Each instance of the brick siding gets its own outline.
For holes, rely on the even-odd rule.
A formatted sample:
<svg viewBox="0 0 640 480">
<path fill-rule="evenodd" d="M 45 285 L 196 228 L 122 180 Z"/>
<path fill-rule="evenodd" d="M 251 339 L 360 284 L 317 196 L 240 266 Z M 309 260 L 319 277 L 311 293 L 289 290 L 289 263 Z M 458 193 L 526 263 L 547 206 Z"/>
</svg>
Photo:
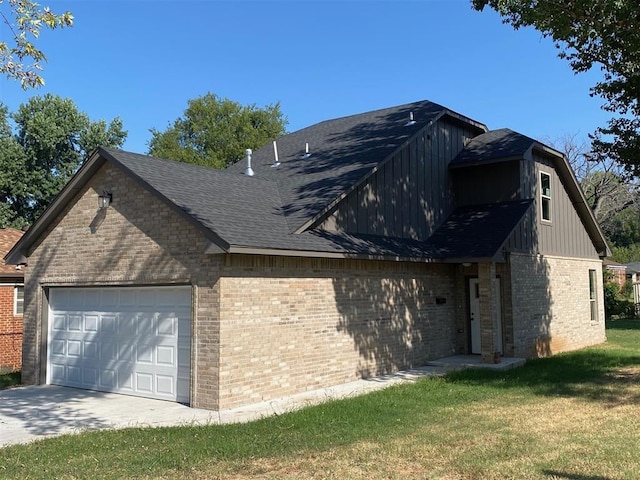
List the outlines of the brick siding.
<svg viewBox="0 0 640 480">
<path fill-rule="evenodd" d="M 303 391 L 337 384 L 425 364 L 427 360 L 454 354 L 457 334 L 453 320 L 456 302 L 453 265 L 404 264 L 391 262 L 247 256 L 228 256 L 221 278 L 220 329 L 220 408 L 224 409 Z"/>
<path fill-rule="evenodd" d="M 201 230 L 112 165 L 104 164 L 52 225 L 31 252 L 25 282 L 23 378 L 26 383 L 44 383 L 47 324 L 46 288 L 60 286 L 189 284 L 193 286 L 191 406 L 216 410 L 225 409 L 424 364 L 427 360 L 465 352 L 468 345 L 466 279 L 475 269 L 456 265 L 238 255 L 204 255 L 208 244 Z M 604 324 L 591 325 L 588 317 L 588 268 L 599 269 L 600 262 L 512 255 L 511 271 L 506 265 L 496 265 L 495 271 L 503 280 L 503 316 L 513 312 L 513 323 L 504 322 L 505 353 L 530 356 L 570 349 L 604 340 Z M 105 211 L 97 212 L 97 195 L 106 190 L 113 194 L 113 204 Z M 544 332 L 546 303 L 555 323 Z M 550 288 L 557 289 L 552 298 L 547 294 Z M 507 303 L 512 289 L 512 303 Z"/>
<path fill-rule="evenodd" d="M 23 335 L 23 319 L 22 315 L 14 315 L 14 285 L 0 285 L 0 373 L 5 373 L 21 370 L 22 341 Z"/>
<path fill-rule="evenodd" d="M 548 356 L 559 352 L 574 350 L 606 341 L 604 322 L 604 305 L 602 279 L 602 263 L 598 260 L 580 259 L 539 255 L 535 256 L 511 254 L 512 298 L 514 339 L 514 355 L 528 357 Z M 598 319 L 595 323 L 591 321 L 590 305 L 589 269 L 597 271 L 597 297 Z"/>
<path fill-rule="evenodd" d="M 192 406 L 217 409 L 218 335 L 218 257 L 204 254 L 206 241 L 200 231 L 114 166 L 106 163 L 91 179 L 42 237 L 42 241 L 31 254 L 25 278 L 25 336 L 23 356 L 23 380 L 27 383 L 45 383 L 43 354 L 47 335 L 46 302 L 43 287 L 64 286 L 194 284 L 194 309 L 198 334 L 193 345 L 197 367 L 191 370 L 199 377 L 192 384 Z M 103 217 L 97 210 L 99 194 L 106 190 L 112 193 L 113 201 Z"/>
</svg>

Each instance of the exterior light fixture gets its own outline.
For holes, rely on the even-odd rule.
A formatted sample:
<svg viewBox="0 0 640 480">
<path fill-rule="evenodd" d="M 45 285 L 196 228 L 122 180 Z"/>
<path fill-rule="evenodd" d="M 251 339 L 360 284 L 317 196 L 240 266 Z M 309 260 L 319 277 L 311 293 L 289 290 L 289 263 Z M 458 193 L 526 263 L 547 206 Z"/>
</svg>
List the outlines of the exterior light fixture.
<svg viewBox="0 0 640 480">
<path fill-rule="evenodd" d="M 104 191 L 101 195 L 98 196 L 99 204 L 99 209 L 102 210 L 107 209 L 111 203 L 112 199 L 112 194 L 108 192 Z"/>
</svg>

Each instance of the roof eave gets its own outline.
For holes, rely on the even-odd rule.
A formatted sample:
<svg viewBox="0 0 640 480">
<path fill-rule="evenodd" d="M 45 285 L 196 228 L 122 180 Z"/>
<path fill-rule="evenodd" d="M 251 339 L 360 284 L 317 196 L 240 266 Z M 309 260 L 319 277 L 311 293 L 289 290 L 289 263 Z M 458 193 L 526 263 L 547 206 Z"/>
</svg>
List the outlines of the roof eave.
<svg viewBox="0 0 640 480">
<path fill-rule="evenodd" d="M 102 156 L 120 169 L 143 188 L 147 190 L 163 203 L 197 229 L 202 232 L 205 237 L 209 242 L 206 251 L 218 249 L 222 251 L 227 251 L 230 245 L 215 232 L 208 228 L 195 218 L 187 213 L 178 205 L 164 195 L 120 161 L 106 149 L 100 147 L 100 152 Z"/>
<path fill-rule="evenodd" d="M 581 218 L 599 256 L 603 258 L 612 254 L 603 232 L 587 202 L 586 198 L 572 169 L 570 166 L 566 155 L 543 144 L 537 142 L 533 145 L 535 149 L 557 158 L 558 172 L 564 181 L 564 184 L 567 189 L 573 205 Z"/>
<path fill-rule="evenodd" d="M 104 160 L 100 154 L 99 149 L 95 149 L 89 156 L 75 174 L 52 201 L 40 217 L 36 220 L 7 254 L 4 258 L 7 264 L 14 265 L 25 263 L 30 249 L 37 241 L 40 236 L 65 208 L 67 204 L 84 186 L 89 179 L 103 164 Z"/>
</svg>

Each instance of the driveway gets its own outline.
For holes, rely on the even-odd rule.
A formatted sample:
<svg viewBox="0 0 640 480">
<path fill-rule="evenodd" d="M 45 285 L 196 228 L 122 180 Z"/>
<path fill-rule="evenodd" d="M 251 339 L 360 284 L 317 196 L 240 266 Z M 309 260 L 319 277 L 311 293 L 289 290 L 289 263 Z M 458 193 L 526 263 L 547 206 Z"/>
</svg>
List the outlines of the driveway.
<svg viewBox="0 0 640 480">
<path fill-rule="evenodd" d="M 91 391 L 50 385 L 21 387 L 0 391 L 0 447 L 64 434 L 81 432 L 86 430 L 111 429 L 130 427 L 146 427 L 218 424 L 249 421 L 275 414 L 279 414 L 332 399 L 353 396 L 384 388 L 397 383 L 415 381 L 421 378 L 442 374 L 447 369 L 440 366 L 428 366 L 302 393 L 224 411 L 214 411 L 191 408 L 178 403 L 117 394 Z"/>
<path fill-rule="evenodd" d="M 0 390 L 0 447 L 16 443 L 25 443 L 36 439 L 87 430 L 141 426 L 156 426 L 217 423 L 219 419 L 218 412 L 191 408 L 177 403 L 109 393 L 91 391 L 57 386 L 45 385 Z"/>
</svg>

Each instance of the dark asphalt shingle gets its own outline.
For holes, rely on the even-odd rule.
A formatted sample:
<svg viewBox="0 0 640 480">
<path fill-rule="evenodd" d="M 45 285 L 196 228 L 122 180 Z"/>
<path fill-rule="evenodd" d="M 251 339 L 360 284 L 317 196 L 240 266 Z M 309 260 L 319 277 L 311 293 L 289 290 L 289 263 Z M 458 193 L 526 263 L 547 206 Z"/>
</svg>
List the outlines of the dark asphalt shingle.
<svg viewBox="0 0 640 480">
<path fill-rule="evenodd" d="M 277 139 L 280 166 L 273 169 L 274 157 L 273 145 L 269 144 L 254 152 L 252 158 L 252 166 L 256 177 L 272 181 L 277 184 L 282 201 L 283 212 L 286 216 L 290 231 L 294 231 L 313 218 L 332 201 L 351 188 L 377 165 L 384 160 L 420 129 L 449 110 L 439 105 L 425 100 L 408 104 L 321 122 Z M 242 160 L 228 168 L 226 171 L 240 176 L 246 167 L 246 162 Z M 411 111 L 414 115 L 415 124 L 407 126 Z M 303 158 L 307 142 L 311 156 Z"/>
<path fill-rule="evenodd" d="M 454 158 L 450 164 L 453 167 L 475 165 L 487 162 L 516 157 L 522 157 L 537 141 L 526 136 L 505 128 L 484 133 L 473 138 L 458 155 Z"/>
<path fill-rule="evenodd" d="M 447 111 L 444 107 L 424 101 L 322 122 L 278 139 L 279 167 L 272 167 L 274 156 L 272 143 L 258 150 L 252 156 L 253 178 L 243 174 L 246 164 L 243 160 L 224 171 L 105 148 L 100 149 L 103 156 L 118 164 L 141 182 L 172 203 L 183 212 L 230 246 L 332 253 L 344 255 L 368 255 L 420 259 L 443 259 L 448 257 L 493 256 L 509 234 L 523 207 L 497 206 L 458 211 L 427 241 L 350 234 L 343 232 L 309 231 L 298 235 L 293 232 L 320 212 L 331 202 L 347 191 L 414 134 Z M 480 246 L 468 241 L 468 235 L 475 239 L 486 237 Z M 410 111 L 416 124 L 407 125 Z M 303 157 L 308 142 L 311 156 Z M 497 226 L 496 221 L 505 215 L 504 223 Z"/>
</svg>

